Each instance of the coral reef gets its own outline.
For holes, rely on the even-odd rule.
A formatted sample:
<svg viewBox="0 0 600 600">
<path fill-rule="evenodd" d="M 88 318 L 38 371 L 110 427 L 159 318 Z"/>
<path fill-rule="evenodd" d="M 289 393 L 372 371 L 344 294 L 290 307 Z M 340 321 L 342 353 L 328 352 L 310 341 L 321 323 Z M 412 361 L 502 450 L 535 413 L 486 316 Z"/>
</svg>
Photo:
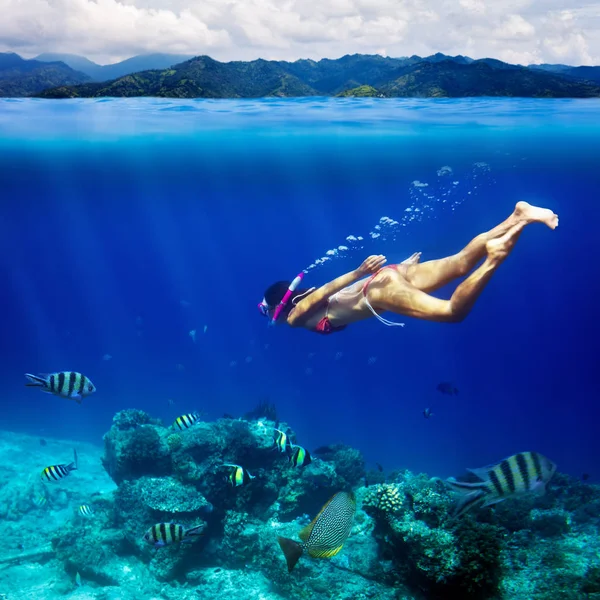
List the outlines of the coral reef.
<svg viewBox="0 0 600 600">
<path fill-rule="evenodd" d="M 451 517 L 455 496 L 444 481 L 403 470 L 384 476 L 380 469 L 377 484 L 365 479 L 364 461 L 357 450 L 338 444 L 313 450 L 313 463 L 297 469 L 274 447 L 274 427 L 295 435 L 289 425 L 263 419 L 222 419 L 212 422 L 199 421 L 178 433 L 141 411 L 121 411 L 104 437 L 103 456 L 96 448 L 77 445 L 81 468 L 63 481 L 45 485 L 39 480 L 39 467 L 71 453 L 73 445 L 49 440 L 46 446 L 22 437 L 19 442 L 31 449 L 32 478 L 18 478 L 16 466 L 9 484 L 0 489 L 0 513 L 4 518 L 5 556 L 0 558 L 0 580 L 8 600 L 62 596 L 75 600 L 186 600 L 208 598 L 323 600 L 420 600 L 458 598 L 465 600 L 570 600 L 600 597 L 600 539 L 598 531 L 600 488 L 559 474 L 545 495 L 510 499 L 488 508 L 475 509 L 458 518 Z M 290 575 L 276 537 L 295 538 L 336 491 L 353 490 L 359 503 L 352 531 L 339 555 L 327 560 L 303 556 Z M 180 524 L 184 530 L 200 526 L 201 534 L 157 548 L 143 537 L 154 524 Z M 230 483 L 231 465 L 239 465 L 250 475 L 237 487 Z M 76 509 L 83 503 L 93 512 L 87 517 Z M 15 441 L 5 446 L 14 453 Z"/>
</svg>

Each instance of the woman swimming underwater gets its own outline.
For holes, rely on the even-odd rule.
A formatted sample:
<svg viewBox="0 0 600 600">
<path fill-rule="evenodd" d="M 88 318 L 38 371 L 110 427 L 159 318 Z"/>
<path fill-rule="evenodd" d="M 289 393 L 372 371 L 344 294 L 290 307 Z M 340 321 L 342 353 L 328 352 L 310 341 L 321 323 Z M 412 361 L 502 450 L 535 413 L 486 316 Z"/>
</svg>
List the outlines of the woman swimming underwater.
<svg viewBox="0 0 600 600">
<path fill-rule="evenodd" d="M 554 229 L 558 226 L 558 216 L 550 210 L 533 206 L 525 202 L 518 202 L 513 212 L 506 220 L 489 231 L 477 236 L 459 253 L 445 258 L 419 263 L 420 253 L 415 253 L 400 264 L 385 266 L 386 258 L 381 255 L 369 256 L 357 269 L 339 277 L 319 288 L 298 289 L 303 273 L 292 282 L 280 281 L 270 286 L 258 306 L 262 314 L 270 318 L 272 323 L 285 320 L 291 327 L 300 327 L 322 334 L 329 334 L 344 329 L 348 324 L 374 316 L 386 325 L 404 325 L 383 319 L 380 314 L 387 311 L 397 314 L 431 321 L 453 323 L 462 321 L 469 313 L 493 274 L 511 251 L 525 226 L 536 221 Z M 452 281 L 473 271 L 456 289 L 449 300 L 438 299 L 429 294 Z M 484 262 L 475 270 L 477 263 L 485 257 Z M 368 279 L 359 281 L 369 275 Z"/>
</svg>

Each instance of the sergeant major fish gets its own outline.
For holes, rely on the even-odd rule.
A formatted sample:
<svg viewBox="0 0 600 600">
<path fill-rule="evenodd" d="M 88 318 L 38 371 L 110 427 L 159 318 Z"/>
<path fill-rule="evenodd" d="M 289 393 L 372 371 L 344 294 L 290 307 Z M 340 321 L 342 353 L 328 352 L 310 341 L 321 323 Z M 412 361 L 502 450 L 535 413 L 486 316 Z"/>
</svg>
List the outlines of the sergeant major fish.
<svg viewBox="0 0 600 600">
<path fill-rule="evenodd" d="M 51 373 L 38 376 L 26 373 L 25 376 L 29 381 L 24 386 L 31 387 L 39 387 L 48 393 L 75 400 L 77 403 L 81 403 L 83 398 L 95 392 L 96 388 L 89 378 L 80 373 L 71 371 Z"/>
<path fill-rule="evenodd" d="M 190 427 L 197 422 L 200 416 L 197 412 L 182 415 L 176 418 L 172 426 L 173 429 L 177 429 L 182 430 L 186 429 Z"/>
<path fill-rule="evenodd" d="M 94 512 L 92 508 L 88 505 L 80 505 L 78 508 L 78 513 L 82 516 L 88 518 L 93 516 Z"/>
<path fill-rule="evenodd" d="M 172 523 L 160 523 L 154 525 L 144 534 L 143 538 L 147 543 L 152 543 L 156 549 L 173 543 L 192 541 L 187 538 L 193 536 L 202 535 L 204 526 L 200 525 L 186 530 L 183 525 Z"/>
<path fill-rule="evenodd" d="M 74 461 L 69 464 L 61 464 L 48 466 L 42 470 L 41 477 L 42 481 L 57 481 L 69 475 L 74 470 L 78 470 L 78 457 L 75 449 L 73 450 L 74 456 Z"/>
<path fill-rule="evenodd" d="M 279 536 L 278 542 L 285 556 L 288 568 L 288 573 L 292 571 L 305 550 L 311 556 L 317 558 L 329 558 L 338 554 L 350 534 L 356 509 L 356 502 L 354 494 L 350 492 L 338 492 L 326 503 L 312 522 L 301 530 L 299 534 L 302 544 L 291 539 Z"/>
<path fill-rule="evenodd" d="M 495 465 L 474 469 L 467 469 L 483 481 L 473 483 L 456 481 L 453 477 L 447 480 L 451 488 L 463 494 L 457 503 L 454 510 L 454 516 L 460 516 L 479 503 L 483 502 L 480 507 L 486 507 L 502 501 L 507 498 L 518 496 L 531 492 L 544 495 L 546 486 L 556 471 L 556 465 L 541 454 L 534 452 L 522 452 L 509 457 Z"/>
</svg>

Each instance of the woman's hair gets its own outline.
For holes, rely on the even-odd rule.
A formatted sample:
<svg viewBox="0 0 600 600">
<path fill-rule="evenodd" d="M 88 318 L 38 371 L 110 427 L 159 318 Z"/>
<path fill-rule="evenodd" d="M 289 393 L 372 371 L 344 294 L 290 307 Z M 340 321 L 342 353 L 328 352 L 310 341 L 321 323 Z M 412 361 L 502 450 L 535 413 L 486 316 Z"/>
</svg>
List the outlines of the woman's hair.
<svg viewBox="0 0 600 600">
<path fill-rule="evenodd" d="M 279 281 L 271 285 L 265 292 L 264 296 L 265 300 L 270 307 L 275 307 L 280 302 L 287 291 L 292 281 Z M 300 296 L 304 298 L 313 291 L 309 288 L 297 288 L 293 293 L 286 310 L 290 310 L 293 305 L 293 301 L 295 297 Z"/>
</svg>

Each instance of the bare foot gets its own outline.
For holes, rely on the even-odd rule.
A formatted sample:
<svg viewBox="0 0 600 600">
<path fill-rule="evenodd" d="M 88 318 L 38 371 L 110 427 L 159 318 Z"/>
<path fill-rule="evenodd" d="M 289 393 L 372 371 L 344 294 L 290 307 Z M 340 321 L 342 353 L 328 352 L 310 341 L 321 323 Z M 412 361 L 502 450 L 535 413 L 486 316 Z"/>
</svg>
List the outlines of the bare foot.
<svg viewBox="0 0 600 600">
<path fill-rule="evenodd" d="M 538 222 L 546 224 L 549 228 L 554 229 L 558 226 L 558 216 L 549 209 L 542 208 L 531 205 L 523 201 L 519 201 L 515 207 L 515 214 L 520 220 L 524 220 L 528 223 Z"/>
</svg>

